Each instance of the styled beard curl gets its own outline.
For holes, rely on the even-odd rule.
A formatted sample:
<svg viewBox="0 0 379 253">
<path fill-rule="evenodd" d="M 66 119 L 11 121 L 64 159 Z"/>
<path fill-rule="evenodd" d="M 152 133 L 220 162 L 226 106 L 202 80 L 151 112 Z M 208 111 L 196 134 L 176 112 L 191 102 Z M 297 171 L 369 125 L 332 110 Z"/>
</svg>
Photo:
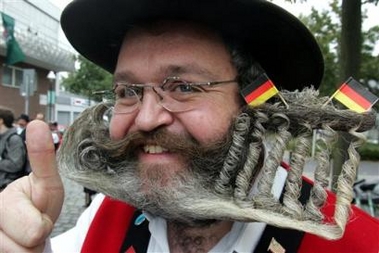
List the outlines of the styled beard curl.
<svg viewBox="0 0 379 253">
<path fill-rule="evenodd" d="M 100 104 L 85 110 L 68 130 L 58 154 L 59 169 L 62 174 L 90 188 L 126 202 L 165 218 L 195 225 L 197 221 L 215 220 L 226 220 L 250 222 L 259 221 L 275 226 L 299 230 L 317 235 L 329 239 L 337 239 L 342 237 L 350 215 L 350 206 L 353 196 L 352 186 L 356 177 L 356 172 L 359 162 L 359 155 L 356 150 L 365 140 L 365 136 L 360 132 L 367 131 L 375 125 L 375 112 L 358 113 L 348 110 L 339 110 L 331 104 L 325 104 L 328 98 L 318 97 L 318 92 L 311 88 L 302 91 L 288 92 L 283 90 L 281 94 L 287 103 L 264 104 L 258 107 L 247 107 L 236 118 L 231 128 L 230 140 L 227 138 L 228 150 L 220 155 L 225 157 L 222 163 L 218 160 L 212 179 L 205 181 L 199 170 L 195 171 L 191 180 L 182 180 L 182 175 L 174 176 L 175 192 L 170 192 L 170 187 L 157 189 L 152 195 L 158 198 L 154 206 L 146 200 L 145 196 L 136 190 L 141 188 L 141 183 L 136 180 L 125 180 L 125 178 L 138 178 L 135 170 L 137 161 L 132 161 L 122 164 L 129 157 L 121 156 L 131 152 L 124 143 L 133 142 L 133 135 L 121 141 L 110 140 L 108 125 L 103 118 L 110 105 Z M 338 179 L 337 196 L 333 217 L 325 217 L 320 210 L 326 203 L 331 149 L 338 133 L 337 131 L 347 132 L 353 137 L 348 150 L 348 158 L 343 165 L 341 174 Z M 299 200 L 302 183 L 303 170 L 310 152 L 313 129 L 321 129 L 323 134 L 316 144 L 316 156 L 317 165 L 314 171 L 314 181 L 309 200 L 303 205 Z M 273 196 L 272 191 L 275 175 L 282 161 L 290 140 L 295 148 L 292 153 L 283 199 L 279 200 Z M 269 149 L 262 162 L 262 155 L 265 151 L 263 147 L 268 145 Z M 104 149 L 109 143 L 113 143 L 113 149 Z M 257 189 L 252 195 L 252 187 L 255 182 Z M 212 167 L 211 158 L 205 168 Z"/>
</svg>

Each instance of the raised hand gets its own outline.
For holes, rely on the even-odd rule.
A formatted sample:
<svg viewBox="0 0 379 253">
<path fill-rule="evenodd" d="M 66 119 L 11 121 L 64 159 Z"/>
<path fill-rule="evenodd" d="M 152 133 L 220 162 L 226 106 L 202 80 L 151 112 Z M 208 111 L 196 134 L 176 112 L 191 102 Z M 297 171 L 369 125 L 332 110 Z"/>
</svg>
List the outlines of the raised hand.
<svg viewBox="0 0 379 253">
<path fill-rule="evenodd" d="M 27 128 L 26 140 L 29 158 L 32 169 L 32 173 L 28 176 L 22 178 L 9 185 L 0 195 L 0 252 L 42 252 L 45 242 L 52 230 L 55 222 L 60 214 L 64 198 L 64 191 L 62 182 L 57 170 L 55 151 L 50 130 L 45 122 L 37 120 L 30 122 Z"/>
</svg>

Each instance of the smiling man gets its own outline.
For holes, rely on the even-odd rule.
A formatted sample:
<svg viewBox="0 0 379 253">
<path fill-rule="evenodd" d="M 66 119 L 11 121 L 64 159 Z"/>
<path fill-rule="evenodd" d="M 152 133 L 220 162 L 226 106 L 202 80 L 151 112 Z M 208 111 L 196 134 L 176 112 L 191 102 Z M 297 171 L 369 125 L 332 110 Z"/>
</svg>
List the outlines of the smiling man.
<svg viewBox="0 0 379 253">
<path fill-rule="evenodd" d="M 309 128 L 320 128 L 325 110 L 317 100 L 314 107 L 317 117 L 306 115 L 298 104 L 314 103 L 315 91 L 311 89 L 301 93 L 285 92 L 320 84 L 323 73 L 323 62 L 319 47 L 313 37 L 301 22 L 284 10 L 267 1 L 217 0 L 161 0 L 74 0 L 62 13 L 62 27 L 72 45 L 87 58 L 114 74 L 113 86 L 107 91 L 95 92 L 104 95 L 107 101 L 85 111 L 68 130 L 58 155 L 58 165 L 60 173 L 100 193 L 79 219 L 75 227 L 50 241 L 48 236 L 60 212 L 63 200 L 63 188 L 55 163 L 54 149 L 44 123 L 35 120 L 28 127 L 27 143 L 33 173 L 9 186 L 0 195 L 5 207 L 0 210 L 0 250 L 6 252 L 176 252 L 180 253 L 197 252 L 317 252 L 375 252 L 378 248 L 376 239 L 378 222 L 354 208 L 355 220 L 344 227 L 348 215 L 343 212 L 331 217 L 335 222 L 328 223 L 330 217 L 320 207 L 336 205 L 339 211 L 349 210 L 350 203 L 336 201 L 332 194 L 328 197 L 320 178 L 316 178 L 315 186 L 319 190 L 310 190 L 310 182 L 302 182 L 298 164 L 305 157 L 306 145 L 301 144 L 298 159 L 289 172 L 280 163 L 285 145 L 292 135 L 302 137 L 309 133 Z M 241 91 L 262 78 L 269 75 L 289 104 L 301 114 L 294 115 L 287 111 L 275 96 L 267 106 L 255 107 L 247 106 Z M 329 126 L 347 131 L 365 122 L 372 123 L 368 115 L 349 114 L 352 123 L 333 125 L 346 115 L 337 112 L 334 117 L 326 117 Z M 276 141 L 269 142 L 266 132 L 276 133 Z M 357 234 L 353 230 L 367 225 L 365 233 Z M 351 197 L 351 191 L 341 191 L 347 200 Z M 345 230 L 342 239 L 331 241 L 320 237 L 339 239 Z"/>
</svg>

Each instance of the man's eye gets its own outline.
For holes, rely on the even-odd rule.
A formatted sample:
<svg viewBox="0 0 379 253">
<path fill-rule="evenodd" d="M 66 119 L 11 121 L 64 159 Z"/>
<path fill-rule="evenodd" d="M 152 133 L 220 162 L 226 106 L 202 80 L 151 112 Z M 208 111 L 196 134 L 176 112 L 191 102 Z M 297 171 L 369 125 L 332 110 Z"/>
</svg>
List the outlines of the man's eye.
<svg viewBox="0 0 379 253">
<path fill-rule="evenodd" d="M 140 87 L 136 87 L 123 85 L 119 85 L 115 88 L 114 92 L 115 92 L 116 99 L 124 99 L 135 98 L 136 96 L 140 96 L 141 92 L 142 94 L 142 90 Z"/>
<path fill-rule="evenodd" d="M 168 85 L 167 86 L 167 90 L 171 92 L 182 93 L 190 93 L 201 92 L 202 90 L 198 86 L 184 82 L 173 82 Z"/>
</svg>

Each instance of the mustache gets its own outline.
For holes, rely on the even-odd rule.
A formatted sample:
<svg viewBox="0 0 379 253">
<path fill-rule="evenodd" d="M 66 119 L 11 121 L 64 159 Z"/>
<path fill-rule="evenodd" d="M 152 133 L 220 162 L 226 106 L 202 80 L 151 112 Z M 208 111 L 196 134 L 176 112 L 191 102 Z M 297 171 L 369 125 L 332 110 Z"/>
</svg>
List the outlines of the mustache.
<svg viewBox="0 0 379 253">
<path fill-rule="evenodd" d="M 223 155 L 226 155 L 228 147 L 231 142 L 230 138 L 227 138 L 206 144 L 201 144 L 193 137 L 186 135 L 173 133 L 163 128 L 150 132 L 145 132 L 139 131 L 127 134 L 122 140 L 114 140 L 101 134 L 91 139 L 85 139 L 78 145 L 77 152 L 79 155 L 79 165 L 82 170 L 102 170 L 106 166 L 112 167 L 125 161 L 136 161 L 136 152 L 142 149 L 144 145 L 157 145 L 169 150 L 172 153 L 178 153 L 184 158 L 196 164 L 196 158 L 202 158 L 203 166 L 214 164 L 212 157 L 220 156 L 219 152 L 222 150 Z M 98 167 L 92 165 L 98 161 Z"/>
</svg>

